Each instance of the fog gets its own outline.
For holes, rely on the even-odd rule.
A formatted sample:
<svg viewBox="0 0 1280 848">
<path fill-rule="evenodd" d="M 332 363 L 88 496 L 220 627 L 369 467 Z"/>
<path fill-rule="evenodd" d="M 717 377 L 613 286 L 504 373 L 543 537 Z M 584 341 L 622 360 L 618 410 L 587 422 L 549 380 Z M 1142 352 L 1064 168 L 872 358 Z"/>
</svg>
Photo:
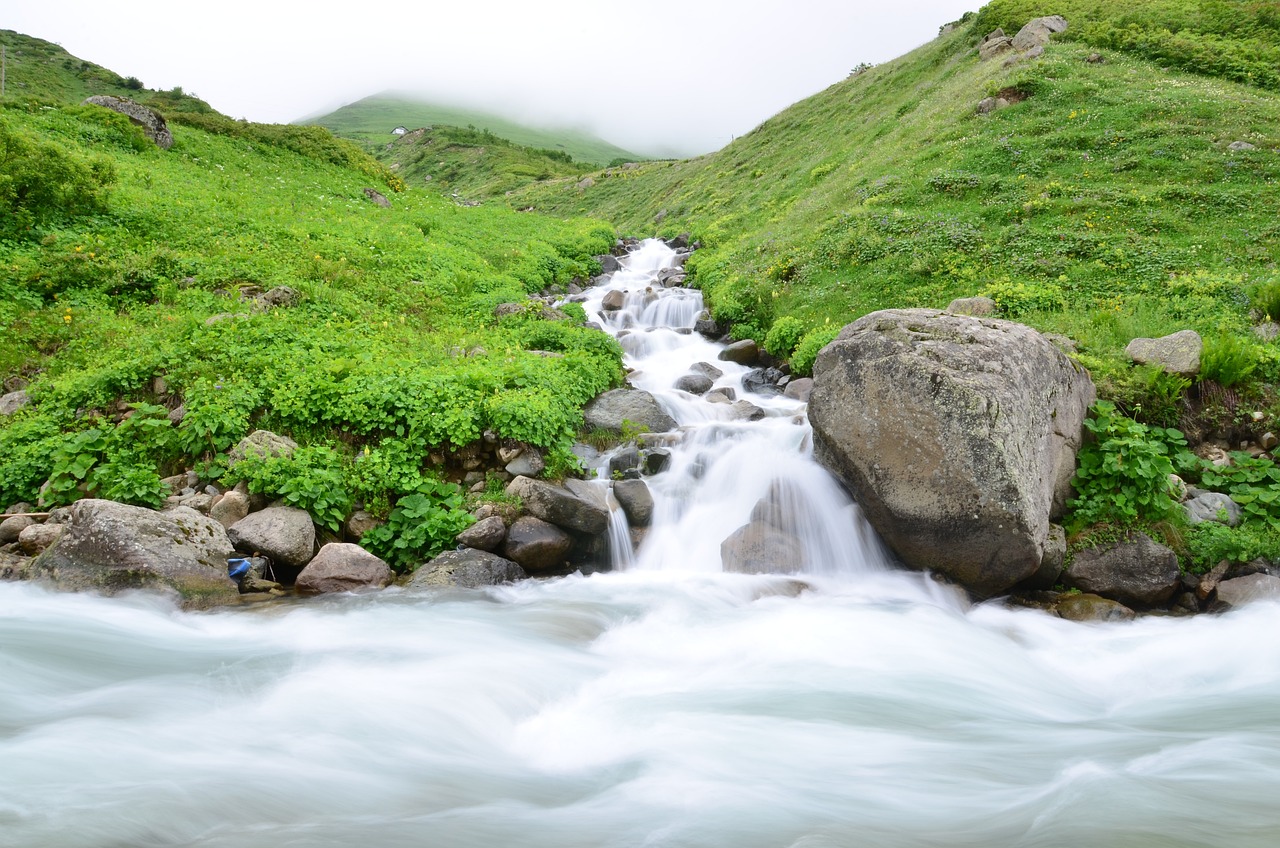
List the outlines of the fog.
<svg viewBox="0 0 1280 848">
<path fill-rule="evenodd" d="M 233 117 L 269 122 L 292 122 L 388 89 L 417 92 L 436 101 L 483 108 L 535 124 L 580 126 L 637 152 L 695 154 L 719 148 L 783 108 L 844 78 L 859 62 L 882 63 L 932 39 L 943 24 L 978 6 L 977 0 L 902 0 L 896 3 L 817 0 L 747 4 L 725 0 L 652 0 L 641 4 L 602 0 L 479 0 L 448 4 L 394 0 L 365 4 L 320 0 L 305 4 L 256 2 L 178 3 L 149 0 L 45 0 L 39 3 L 13 3 L 0 17 L 0 26 L 59 43 L 78 57 L 139 78 L 150 88 L 184 87 Z"/>
</svg>

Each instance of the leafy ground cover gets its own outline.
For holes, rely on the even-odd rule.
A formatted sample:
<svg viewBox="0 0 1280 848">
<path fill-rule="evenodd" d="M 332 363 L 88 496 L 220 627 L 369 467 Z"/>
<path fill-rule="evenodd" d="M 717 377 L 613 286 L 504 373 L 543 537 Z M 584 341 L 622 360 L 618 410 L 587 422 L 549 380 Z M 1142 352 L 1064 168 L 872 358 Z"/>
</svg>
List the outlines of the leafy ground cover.
<svg viewBox="0 0 1280 848">
<path fill-rule="evenodd" d="M 581 327 L 581 315 L 548 321 L 531 309 L 496 320 L 494 306 L 598 270 L 592 256 L 613 246 L 613 228 L 598 221 L 553 219 L 494 208 L 465 208 L 425 192 L 394 193 L 398 184 L 380 164 L 321 130 L 244 124 L 215 116 L 174 124 L 175 146 L 161 152 L 123 117 L 103 109 L 24 99 L 6 101 L 0 109 L 0 201 L 7 205 L 0 240 L 0 371 L 10 388 L 26 383 L 32 403 L 0 424 L 0 503 L 36 499 L 43 484 L 45 502 L 62 503 L 85 492 L 151 506 L 163 500 L 162 476 L 195 464 L 208 480 L 227 474 L 227 448 L 259 426 L 294 436 L 304 447 L 285 467 L 237 467 L 236 475 L 334 525 L 356 500 L 385 515 L 401 497 L 414 496 L 418 512 L 450 511 L 455 492 L 440 485 L 440 471 L 450 452 L 492 430 L 498 437 L 542 445 L 565 465 L 584 402 L 621 381 L 620 350 L 607 336 Z M 253 296 L 281 285 L 293 289 L 295 303 L 265 310 Z M 370 201 L 364 189 L 376 187 L 392 198 L 389 210 Z M 175 427 L 168 416 L 179 408 L 186 414 Z"/>
<path fill-rule="evenodd" d="M 784 111 L 717 153 L 690 160 L 604 170 L 585 188 L 576 180 L 551 181 L 516 191 L 509 202 L 550 212 L 601 215 L 634 234 L 690 232 L 704 244 L 688 265 L 717 318 L 732 323 L 734 336 L 761 339 L 803 373 L 835 329 L 868 312 L 889 307 L 944 307 L 955 297 L 983 294 L 995 299 L 1000 315 L 1069 337 L 1116 413 L 1152 427 L 1182 427 L 1190 437 L 1246 438 L 1280 426 L 1280 347 L 1265 336 L 1280 290 L 1280 99 L 1262 68 L 1273 67 L 1275 3 L 1069 2 L 1051 10 L 1024 2 L 998 0 L 932 42 L 893 62 L 867 69 Z M 1131 364 L 1123 349 L 1134 337 L 1157 337 L 1189 327 L 1206 337 L 1204 368 L 1198 384 Z M 1012 34 L 1031 16 L 1061 10 L 1072 26 L 1035 62 L 980 61 L 974 46 L 996 24 Z M 974 108 L 988 96 L 1003 96 L 1011 105 L 983 115 Z M 1254 523 L 1273 550 L 1280 551 L 1274 529 Z M 1151 40 L 1187 47 L 1177 58 Z"/>
</svg>

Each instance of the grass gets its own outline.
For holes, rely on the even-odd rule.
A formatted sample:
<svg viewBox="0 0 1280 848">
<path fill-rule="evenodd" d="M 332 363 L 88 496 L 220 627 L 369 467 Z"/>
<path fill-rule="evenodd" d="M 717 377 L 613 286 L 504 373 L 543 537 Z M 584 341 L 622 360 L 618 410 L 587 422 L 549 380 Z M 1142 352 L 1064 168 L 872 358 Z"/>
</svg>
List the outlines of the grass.
<svg viewBox="0 0 1280 848">
<path fill-rule="evenodd" d="M 591 256 L 609 249 L 615 232 L 601 221 L 552 219 L 495 208 L 465 208 L 427 192 L 397 192 L 373 179 L 381 170 L 375 161 L 328 161 L 333 150 L 308 134 L 261 131 L 232 121 L 225 134 L 176 123 L 174 147 L 165 153 L 144 141 L 137 129 L 107 110 L 9 101 L 0 112 L 6 132 L 39 139 L 41 155 L 101 165 L 94 173 L 113 174 L 104 205 L 62 208 L 0 238 L 0 377 L 26 379 L 33 404 L 0 424 L 0 503 L 35 499 L 46 478 L 61 482 L 57 491 L 70 498 L 89 487 L 150 505 L 164 494 L 158 477 L 197 464 L 208 478 L 225 473 L 227 448 L 257 426 L 287 433 L 312 450 L 303 487 L 294 495 L 327 507 L 359 501 L 384 510 L 444 472 L 451 451 L 479 438 L 484 430 L 567 454 L 585 402 L 622 379 L 617 344 L 571 320 L 541 320 L 530 311 L 498 321 L 493 306 L 599 270 Z M 256 310 L 250 295 L 282 284 L 298 292 L 297 306 Z M 186 416 L 178 428 L 155 424 L 180 403 Z M 386 210 L 364 195 L 374 185 L 392 198 Z M 532 350 L 563 353 L 550 360 Z"/>
<path fill-rule="evenodd" d="M 337 135 L 374 145 L 381 145 L 393 140 L 392 130 L 400 125 L 409 130 L 441 126 L 486 130 L 519 146 L 567 153 L 574 161 L 602 165 L 615 161 L 636 161 L 643 158 L 603 140 L 585 131 L 568 128 L 539 128 L 478 110 L 427 102 L 410 96 L 388 92 L 361 99 L 325 115 L 308 118 L 304 122 L 326 127 Z"/>
<path fill-rule="evenodd" d="M 486 131 L 440 126 L 430 130 L 415 130 L 373 150 L 377 158 L 408 184 L 445 193 L 457 193 L 464 198 L 479 199 L 498 197 L 533 182 L 557 178 L 579 177 L 596 167 L 575 162 L 565 153 L 521 146 Z"/>
</svg>

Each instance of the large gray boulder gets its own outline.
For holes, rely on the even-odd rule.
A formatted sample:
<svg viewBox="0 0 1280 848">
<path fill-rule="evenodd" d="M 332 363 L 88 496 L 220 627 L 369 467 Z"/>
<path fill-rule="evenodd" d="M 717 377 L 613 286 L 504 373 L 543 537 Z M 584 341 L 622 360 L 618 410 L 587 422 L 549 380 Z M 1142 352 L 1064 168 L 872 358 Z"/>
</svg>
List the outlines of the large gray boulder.
<svg viewBox="0 0 1280 848">
<path fill-rule="evenodd" d="M 1168 548 L 1157 543 L 1144 534 L 1133 532 L 1121 540 L 1077 551 L 1065 573 L 1065 581 L 1081 590 L 1114 600 L 1131 607 L 1150 607 L 1166 603 L 1180 587 L 1180 573 L 1176 554 Z"/>
<path fill-rule="evenodd" d="M 1035 330 L 1012 322 L 916 309 L 877 311 L 849 325 L 818 355 L 809 405 L 817 459 L 847 486 L 884 540 L 909 567 L 942 571 L 980 597 L 996 595 L 1038 572 L 1045 552 L 1051 521 L 1065 509 L 1086 414 L 1096 395 L 1089 377 Z"/>
<path fill-rule="evenodd" d="M 163 116 L 149 108 L 126 98 L 108 95 L 95 95 L 83 100 L 82 105 L 97 105 L 123 114 L 142 128 L 145 134 L 161 149 L 167 150 L 172 146 L 174 139 Z"/>
<path fill-rule="evenodd" d="M 491 515 L 477 522 L 456 536 L 456 542 L 466 547 L 486 551 L 496 550 L 504 541 L 506 534 L 506 524 L 499 515 Z"/>
<path fill-rule="evenodd" d="M 608 511 L 602 503 L 583 497 L 555 484 L 526 477 L 516 477 L 506 488 L 506 494 L 520 497 L 525 511 L 530 515 L 569 531 L 590 535 L 602 534 L 608 527 Z"/>
<path fill-rule="evenodd" d="M 187 607 L 201 608 L 238 601 L 239 592 L 227 572 L 227 557 L 234 552 L 223 525 L 184 506 L 163 513 L 105 500 L 85 499 L 72 504 L 69 518 L 56 542 L 37 558 L 32 571 L 60 588 L 75 591 L 98 591 L 109 595 L 129 589 L 175 589 Z"/>
<path fill-rule="evenodd" d="M 526 579 L 528 575 L 520 565 L 510 560 L 489 552 L 471 549 L 445 552 L 418 569 L 408 583 L 409 588 L 437 588 L 441 587 L 478 588 Z"/>
<path fill-rule="evenodd" d="M 1280 578 L 1264 573 L 1256 573 L 1223 581 L 1217 585 L 1217 603 L 1223 606 L 1238 607 L 1255 600 L 1280 600 Z"/>
<path fill-rule="evenodd" d="M 319 594 L 355 591 L 361 589 L 384 588 L 393 581 L 392 570 L 386 562 L 358 545 L 347 543 L 331 543 L 323 546 L 297 577 L 295 587 L 302 594 Z"/>
<path fill-rule="evenodd" d="M 1052 15 L 1033 19 L 1023 26 L 1013 38 L 1011 44 L 1014 49 L 1020 52 L 1025 52 L 1048 44 L 1052 34 L 1064 32 L 1068 29 L 1068 23 L 1062 16 Z"/>
<path fill-rule="evenodd" d="M 642 390 L 616 389 L 599 395 L 584 408 L 584 418 L 587 426 L 617 432 L 622 432 L 624 421 L 635 427 L 641 427 L 651 433 L 667 432 L 676 429 L 676 423 L 659 405 L 651 394 Z"/>
<path fill-rule="evenodd" d="M 648 486 L 643 480 L 620 480 L 614 482 L 613 489 L 614 495 L 627 518 L 630 526 L 645 527 L 649 525 L 652 519 L 655 503 Z"/>
<path fill-rule="evenodd" d="M 300 568 L 308 563 L 315 552 L 316 535 L 314 525 L 310 516 L 306 511 L 291 507 L 272 507 L 250 514 L 233 525 L 226 532 L 236 550 L 247 554 L 260 553 L 268 557 L 276 564 L 291 568 Z"/>
<path fill-rule="evenodd" d="M 1195 377 L 1200 372 L 1200 360 L 1203 349 L 1203 341 L 1199 334 L 1192 330 L 1184 330 L 1161 338 L 1135 338 L 1126 346 L 1126 353 L 1135 364 L 1142 365 L 1152 364 L 1159 367 L 1166 372 L 1188 377 Z"/>
</svg>

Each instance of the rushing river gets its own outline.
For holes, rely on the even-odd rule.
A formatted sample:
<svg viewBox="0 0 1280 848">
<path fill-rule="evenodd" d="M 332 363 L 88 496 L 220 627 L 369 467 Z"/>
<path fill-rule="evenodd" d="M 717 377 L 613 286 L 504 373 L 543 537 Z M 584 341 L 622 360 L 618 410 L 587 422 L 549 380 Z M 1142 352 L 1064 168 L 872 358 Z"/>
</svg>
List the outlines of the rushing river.
<svg viewBox="0 0 1280 848">
<path fill-rule="evenodd" d="M 1152 846 L 1276 846 L 1280 837 L 1280 604 L 1261 602 L 1223 615 L 1087 626 L 994 604 L 972 607 L 922 575 L 893 571 L 851 505 L 806 457 L 810 434 L 798 401 L 742 393 L 739 370 L 727 365 L 721 379 L 768 413 L 760 422 L 736 421 L 728 406 L 665 391 L 695 361 L 716 362 L 716 347 L 696 336 L 647 326 L 688 327 L 700 306 L 696 292 L 673 292 L 606 317 L 632 355 L 636 385 L 652 389 L 683 426 L 668 472 L 649 478 L 657 503 L 655 525 L 639 554 L 615 573 L 526 582 L 482 591 L 386 592 L 211 613 L 183 613 L 156 595 L 112 599 L 50 593 L 35 585 L 0 583 L 0 846 L 549 846 L 761 846 Z M 807 572 L 796 577 L 724 574 L 718 547 L 779 479 L 817 518 L 799 530 Z M 670 258 L 651 243 L 614 277 L 613 286 L 636 287 Z"/>
</svg>

